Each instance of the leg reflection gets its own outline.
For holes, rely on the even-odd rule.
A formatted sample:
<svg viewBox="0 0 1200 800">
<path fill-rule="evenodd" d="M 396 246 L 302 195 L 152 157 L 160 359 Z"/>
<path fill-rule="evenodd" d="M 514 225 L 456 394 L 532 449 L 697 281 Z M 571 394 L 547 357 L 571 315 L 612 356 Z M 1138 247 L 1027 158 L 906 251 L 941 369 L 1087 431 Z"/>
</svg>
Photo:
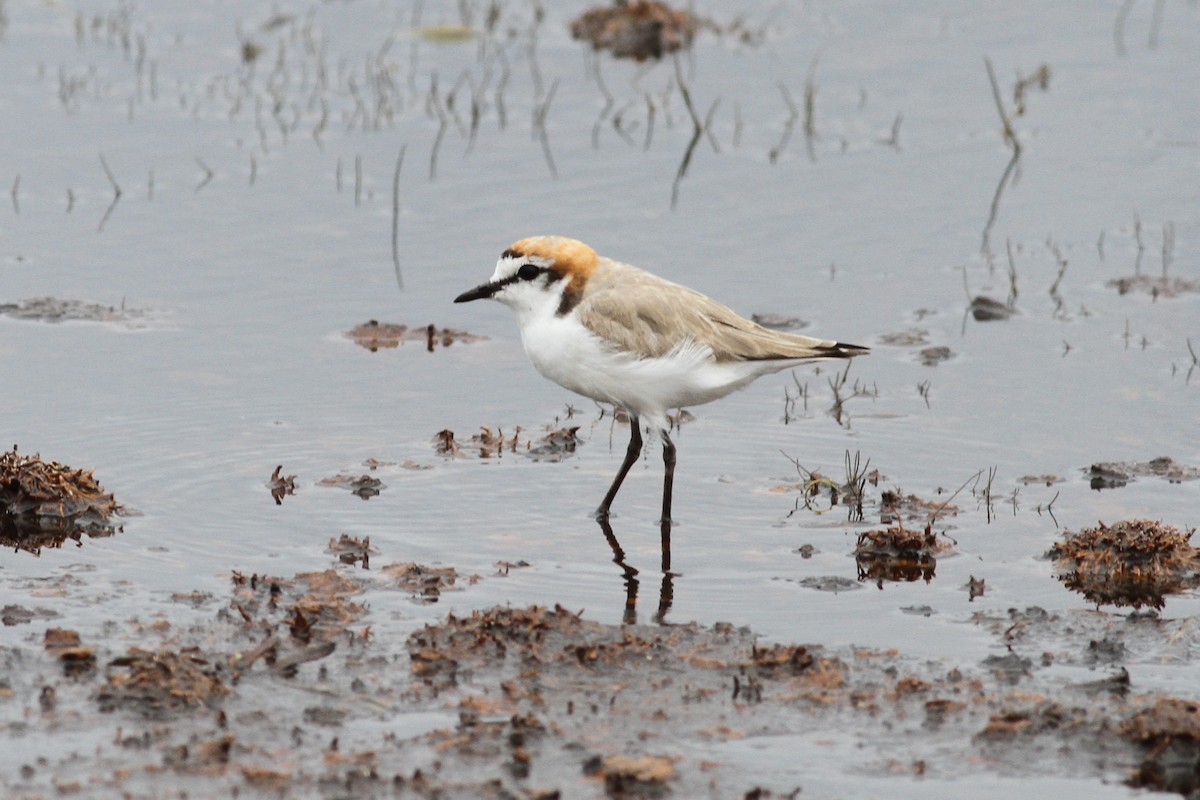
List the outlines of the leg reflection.
<svg viewBox="0 0 1200 800">
<path fill-rule="evenodd" d="M 637 624 L 636 606 L 639 587 L 638 570 L 627 563 L 625 553 L 617 539 L 607 516 L 601 516 L 596 518 L 603 534 L 613 553 L 613 562 L 621 568 L 625 587 L 625 604 L 622 616 L 623 624 Z M 657 611 L 653 616 L 654 623 L 663 624 L 673 601 L 673 580 L 675 576 L 670 570 L 670 541 L 671 523 L 669 519 L 663 519 L 660 524 L 662 548 L 662 574 Z"/>
<path fill-rule="evenodd" d="M 625 605 L 622 618 L 624 624 L 636 624 L 636 604 L 639 582 L 637 578 L 638 570 L 625 562 L 625 554 L 614 534 L 607 515 L 595 517 L 613 553 L 613 560 L 622 570 L 626 590 Z"/>
<path fill-rule="evenodd" d="M 658 611 L 654 616 L 654 621 L 659 624 L 663 624 L 673 601 L 673 579 L 675 575 L 671 570 L 671 554 L 670 549 L 671 521 L 669 516 L 664 515 L 660 522 L 661 544 L 661 561 L 662 581 L 660 587 Z M 669 508 L 665 508 L 664 512 L 669 514 Z"/>
</svg>

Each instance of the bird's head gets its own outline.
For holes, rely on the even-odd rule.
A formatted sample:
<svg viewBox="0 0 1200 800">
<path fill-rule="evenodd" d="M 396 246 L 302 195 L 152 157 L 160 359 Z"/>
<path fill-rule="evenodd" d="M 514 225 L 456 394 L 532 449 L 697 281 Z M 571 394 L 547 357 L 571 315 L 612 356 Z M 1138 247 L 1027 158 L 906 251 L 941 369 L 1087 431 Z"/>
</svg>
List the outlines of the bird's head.
<svg viewBox="0 0 1200 800">
<path fill-rule="evenodd" d="M 598 261 L 598 256 L 592 248 L 580 241 L 560 236 L 534 236 L 517 241 L 502 253 L 490 280 L 458 296 L 454 302 L 459 303 L 488 298 L 499 301 L 509 306 L 520 316 L 544 310 L 562 316 L 569 312 L 580 300 L 587 282 Z"/>
</svg>

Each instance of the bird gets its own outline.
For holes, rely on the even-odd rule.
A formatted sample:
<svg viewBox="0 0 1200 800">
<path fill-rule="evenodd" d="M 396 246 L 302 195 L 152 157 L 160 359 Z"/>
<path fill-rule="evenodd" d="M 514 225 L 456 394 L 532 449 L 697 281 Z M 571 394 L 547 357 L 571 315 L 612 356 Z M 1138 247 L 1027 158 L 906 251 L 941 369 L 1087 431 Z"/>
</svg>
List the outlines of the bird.
<svg viewBox="0 0 1200 800">
<path fill-rule="evenodd" d="M 851 358 L 869 353 L 868 347 L 771 330 L 745 318 L 703 294 L 632 265 L 601 255 L 583 241 L 556 235 L 541 235 L 520 239 L 501 253 L 491 279 L 455 297 L 455 304 L 487 299 L 499 301 L 514 311 L 525 352 L 540 375 L 577 394 L 623 409 L 630 416 L 631 438 L 623 461 L 594 516 L 605 522 L 621 485 L 643 449 L 642 426 L 657 432 L 663 447 L 664 477 L 661 522 L 670 524 L 676 449 L 670 435 L 669 410 L 709 403 L 746 386 L 761 376 L 813 361 Z"/>
</svg>

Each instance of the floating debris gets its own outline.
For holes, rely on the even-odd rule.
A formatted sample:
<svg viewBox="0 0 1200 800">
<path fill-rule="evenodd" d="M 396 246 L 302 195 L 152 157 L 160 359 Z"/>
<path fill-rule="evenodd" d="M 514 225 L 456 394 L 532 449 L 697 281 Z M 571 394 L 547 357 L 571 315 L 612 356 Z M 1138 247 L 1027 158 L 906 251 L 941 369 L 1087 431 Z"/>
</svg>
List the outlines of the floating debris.
<svg viewBox="0 0 1200 800">
<path fill-rule="evenodd" d="M 93 537 L 108 537 L 120 529 L 110 518 L 125 513 L 125 509 L 96 481 L 91 470 L 73 469 L 53 461 L 43 461 L 39 455 L 26 456 L 20 455 L 15 444 L 13 449 L 0 454 L 0 546 L 11 547 L 35 553 L 42 547 L 59 547 L 68 537 L 78 542 L 84 534 Z"/>
<path fill-rule="evenodd" d="M 469 458 L 476 454 L 480 459 L 500 458 L 507 452 L 522 454 L 536 461 L 560 462 L 572 455 L 581 440 L 576 436 L 580 426 L 556 428 L 547 424 L 543 429 L 547 432 L 539 437 L 522 436 L 526 430 L 520 426 L 516 426 L 511 436 L 506 436 L 502 429 L 483 426 L 467 440 L 460 442 L 449 428 L 438 432 L 433 438 L 435 450 L 439 455 L 460 458 Z"/>
<path fill-rule="evenodd" d="M 371 554 L 377 555 L 379 551 L 370 546 L 370 536 L 362 539 L 345 534 L 341 534 L 337 539 L 330 539 L 327 549 L 329 553 L 336 555 L 341 563 L 350 564 L 361 564 L 363 569 L 369 569 L 369 559 Z"/>
<path fill-rule="evenodd" d="M 215 708 L 230 691 L 224 679 L 222 667 L 209 661 L 194 647 L 178 651 L 167 649 L 152 651 L 134 647 L 126 655 L 112 660 L 106 668 L 106 683 L 95 695 L 102 712 L 110 712 L 120 709 L 136 712 L 148 719 L 162 719 L 175 712 L 205 708 Z"/>
<path fill-rule="evenodd" d="M 7 626 L 13 626 L 21 624 L 28 624 L 36 619 L 51 619 L 61 616 L 54 610 L 41 607 L 31 609 L 18 605 L 10 604 L 0 608 L 0 625 Z"/>
<path fill-rule="evenodd" d="M 887 490 L 880 493 L 880 523 L 891 525 L 902 521 L 927 520 L 947 515 L 957 515 L 959 509 L 947 501 L 925 500 L 914 494 L 905 495 L 899 490 Z"/>
<path fill-rule="evenodd" d="M 1064 479 L 1058 476 L 1051 474 L 1047 474 L 1035 475 L 1029 474 L 1018 478 L 1018 481 L 1025 485 L 1039 484 L 1043 483 L 1049 487 L 1056 483 L 1062 482 Z"/>
<path fill-rule="evenodd" d="M 524 454 L 536 461 L 542 461 L 559 462 L 573 454 L 579 441 L 577 437 L 578 426 L 567 428 L 560 428 L 550 431 L 535 442 L 527 441 Z"/>
<path fill-rule="evenodd" d="M 430 567 L 412 562 L 390 564 L 382 569 L 383 574 L 394 579 L 399 587 L 413 593 L 415 599 L 424 604 L 437 603 L 443 591 L 454 589 L 459 576 L 454 567 Z M 479 580 L 479 576 L 472 575 L 466 578 L 467 584 L 473 584 Z"/>
<path fill-rule="evenodd" d="M 1047 554 L 1055 563 L 1059 571 L 1058 578 L 1068 589 L 1078 592 L 1098 606 L 1107 604 L 1122 607 L 1161 609 L 1165 604 L 1165 596 L 1200 587 L 1200 551 L 1189 543 L 1194 530 L 1186 532 L 1160 522 L 1142 519 L 1120 521 L 1111 526 L 1100 523 L 1098 527 L 1084 529 L 1076 533 L 1064 531 L 1063 541 L 1053 546 Z"/>
<path fill-rule="evenodd" d="M 293 495 L 296 487 L 295 484 L 296 475 L 282 476 L 282 465 L 277 465 L 266 484 L 276 504 L 281 506 L 283 497 Z"/>
<path fill-rule="evenodd" d="M 422 39 L 429 42 L 441 44 L 452 44 L 465 42 L 473 40 L 477 35 L 476 31 L 468 26 L 447 24 L 443 25 L 428 26 L 417 28 L 414 32 Z"/>
<path fill-rule="evenodd" d="M 836 593 L 861 589 L 861 584 L 854 580 L 843 576 L 811 576 L 799 580 L 798 584 L 806 588 L 822 591 Z"/>
<path fill-rule="evenodd" d="M 1170 458 L 1163 456 L 1144 462 L 1097 462 L 1084 470 L 1085 475 L 1089 480 L 1092 489 L 1098 490 L 1122 487 L 1137 477 L 1159 477 L 1167 479 L 1171 484 L 1200 479 L 1200 469 L 1175 462 Z"/>
<path fill-rule="evenodd" d="M 973 298 L 968 309 L 977 322 L 1008 320 L 1016 312 L 1011 306 L 981 295 Z"/>
<path fill-rule="evenodd" d="M 919 328 L 913 328 L 908 330 L 877 336 L 877 343 L 881 345 L 908 347 L 924 345 L 929 343 L 929 334 L 927 330 Z"/>
<path fill-rule="evenodd" d="M 881 588 L 884 581 L 909 582 L 921 579 L 928 583 L 934 577 L 936 568 L 936 556 L 950 550 L 951 546 L 932 531 L 928 524 L 923 531 L 914 531 L 899 526 L 881 530 L 866 531 L 860 534 L 854 553 L 858 569 L 858 581 L 873 580 Z"/>
<path fill-rule="evenodd" d="M 474 434 L 465 442 L 460 445 L 453 430 L 444 429 L 436 434 L 434 438 L 436 452 L 440 455 L 466 458 L 471 456 L 464 449 L 478 450 L 478 458 L 485 459 L 502 456 L 505 449 L 515 452 L 522 429 L 518 426 L 511 437 L 506 438 L 501 429 L 493 430 L 487 426 L 480 426 L 479 432 Z"/>
<path fill-rule="evenodd" d="M 606 796 L 616 798 L 640 798 L 657 797 L 670 793 L 667 783 L 676 777 L 675 758 L 651 755 L 636 757 L 614 755 L 604 758 L 598 773 L 603 779 Z"/>
<path fill-rule="evenodd" d="M 340 475 L 321 479 L 316 482 L 320 486 L 341 487 L 349 489 L 351 493 L 356 495 L 365 501 L 380 494 L 386 486 L 382 481 L 367 474 L 358 476 L 346 475 Z"/>
<path fill-rule="evenodd" d="M 756 313 L 751 315 L 751 320 L 756 323 L 766 328 L 774 330 L 789 331 L 802 329 L 808 326 L 808 322 L 800 318 L 768 313 Z"/>
<path fill-rule="evenodd" d="M 997 712 L 991 715 L 985 727 L 978 735 L 981 740 L 990 741 L 1004 740 L 1016 737 L 1029 737 L 1084 726 L 1087 721 L 1086 711 L 1081 708 L 1068 708 L 1051 701 L 1041 700 L 1031 709 L 1008 709 Z"/>
<path fill-rule="evenodd" d="M 77 631 L 59 628 L 47 628 L 43 638 L 45 651 L 59 660 L 66 676 L 77 676 L 92 672 L 96 665 L 96 657 L 92 647 L 84 646 Z"/>
<path fill-rule="evenodd" d="M 376 320 L 371 320 L 344 333 L 357 344 L 373 352 L 377 352 L 380 348 L 395 348 L 406 342 L 423 342 L 428 352 L 433 352 L 439 345 L 444 348 L 457 343 L 472 343 L 487 340 L 484 336 L 472 334 L 462 330 L 450 328 L 438 328 L 433 324 L 411 327 L 403 324 L 381 323 Z"/>
<path fill-rule="evenodd" d="M 1108 280 L 1105 285 L 1111 288 L 1116 288 L 1120 296 L 1133 292 L 1141 292 L 1151 295 L 1153 299 L 1164 298 L 1174 298 L 1184 294 L 1195 294 L 1200 293 L 1200 281 L 1193 281 L 1175 277 L 1139 275 L 1130 277 Z"/>
<path fill-rule="evenodd" d="M 660 59 L 663 55 L 690 47 L 696 33 L 707 23 L 686 10 L 673 10 L 665 3 L 654 0 L 617 0 L 613 6 L 591 8 L 571 22 L 571 33 L 574 39 L 588 41 L 595 50 L 608 50 L 616 58 L 631 58 L 639 62 L 649 59 Z"/>
<path fill-rule="evenodd" d="M 15 319 L 56 323 L 71 321 L 81 321 L 107 323 L 131 323 L 148 317 L 148 311 L 128 308 L 123 304 L 118 307 L 72 300 L 63 300 L 47 296 L 24 300 L 17 303 L 0 303 L 0 315 L 5 315 Z"/>
<path fill-rule="evenodd" d="M 931 367 L 936 365 L 953 357 L 953 353 L 949 347 L 945 346 L 932 346 L 921 349 L 917 354 L 918 359 L 922 365 Z"/>
</svg>

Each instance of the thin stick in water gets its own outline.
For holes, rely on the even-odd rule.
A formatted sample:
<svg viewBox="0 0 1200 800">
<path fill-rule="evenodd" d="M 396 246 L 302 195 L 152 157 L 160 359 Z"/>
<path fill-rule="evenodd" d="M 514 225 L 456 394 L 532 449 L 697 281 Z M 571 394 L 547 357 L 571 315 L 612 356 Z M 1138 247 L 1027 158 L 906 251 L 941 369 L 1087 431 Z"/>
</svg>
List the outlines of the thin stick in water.
<svg viewBox="0 0 1200 800">
<path fill-rule="evenodd" d="M 399 188 L 401 171 L 407 145 L 401 146 L 396 163 L 393 176 L 392 193 L 393 206 L 392 211 L 392 257 L 398 286 L 400 290 L 404 289 L 398 245 L 399 211 Z"/>
</svg>

